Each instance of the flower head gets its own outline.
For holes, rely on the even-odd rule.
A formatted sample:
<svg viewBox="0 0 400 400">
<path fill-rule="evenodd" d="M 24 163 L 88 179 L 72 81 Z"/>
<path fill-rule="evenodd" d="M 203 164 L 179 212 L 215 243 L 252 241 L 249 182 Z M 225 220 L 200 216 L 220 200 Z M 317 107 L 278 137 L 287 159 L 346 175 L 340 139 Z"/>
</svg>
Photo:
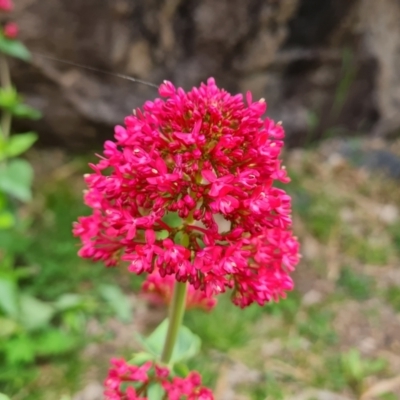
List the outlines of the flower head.
<svg viewBox="0 0 400 400">
<path fill-rule="evenodd" d="M 163 303 L 168 305 L 171 303 L 175 279 L 173 275 L 167 275 L 163 278 L 157 270 L 148 275 L 142 285 L 141 291 L 152 303 Z M 190 286 L 186 298 L 186 309 L 199 308 L 208 311 L 212 310 L 215 306 L 217 302 L 216 298 L 212 296 L 208 297 L 205 292 L 194 288 L 193 286 Z"/>
<path fill-rule="evenodd" d="M 11 0 L 0 0 L 0 11 L 4 11 L 7 12 L 12 11 L 12 10 L 14 6 Z"/>
<path fill-rule="evenodd" d="M 150 361 L 140 366 L 128 364 L 124 359 L 111 359 L 111 366 L 104 384 L 104 395 L 106 400 L 146 400 L 146 389 L 152 384 L 159 384 L 164 390 L 165 394 L 169 400 L 214 400 L 212 392 L 208 388 L 201 386 L 201 375 L 195 371 L 190 372 L 187 377 L 183 378 L 179 377 L 171 377 L 169 369 L 165 367 L 157 365 Z"/>
<path fill-rule="evenodd" d="M 4 26 L 3 33 L 4 31 L 4 36 L 10 39 L 14 39 L 18 36 L 19 30 L 19 28 L 17 24 L 13 22 L 9 22 Z"/>
<path fill-rule="evenodd" d="M 290 275 L 298 261 L 298 242 L 291 232 L 291 198 L 284 190 L 273 186 L 276 181 L 287 183 L 289 179 L 280 159 L 284 132 L 281 124 L 262 118 L 266 108 L 265 100 L 253 101 L 248 92 L 246 105 L 241 94 L 233 96 L 216 86 L 214 79 L 210 78 L 206 83 L 187 92 L 165 81 L 159 88 L 160 98 L 145 103 L 143 109 L 137 109 L 125 119 L 125 127 L 115 127 L 115 141 L 106 141 L 103 154 L 96 165 L 91 165 L 94 172 L 84 177 L 89 188 L 85 195 L 85 203 L 94 210 L 91 216 L 80 218 L 74 226 L 74 234 L 82 240 L 80 256 L 104 261 L 107 266 L 114 266 L 121 260 L 128 263 L 128 269 L 135 274 L 158 272 L 161 277 L 169 275 L 202 291 L 209 297 L 232 288 L 234 304 L 244 307 L 256 301 L 260 305 L 283 296 L 294 286 Z"/>
</svg>

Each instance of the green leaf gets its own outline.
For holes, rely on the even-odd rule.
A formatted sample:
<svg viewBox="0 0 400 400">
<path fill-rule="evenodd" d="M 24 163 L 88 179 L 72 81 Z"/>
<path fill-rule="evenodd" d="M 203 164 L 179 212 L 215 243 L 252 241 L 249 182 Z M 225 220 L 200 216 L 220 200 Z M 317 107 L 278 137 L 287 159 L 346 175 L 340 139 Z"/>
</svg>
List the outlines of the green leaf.
<svg viewBox="0 0 400 400">
<path fill-rule="evenodd" d="M 22 104 L 22 98 L 14 87 L 9 87 L 5 88 L 0 88 L 0 107 L 5 109 L 11 113 L 16 117 L 21 118 L 35 119 L 39 119 L 43 116 L 39 111 L 32 107 L 26 104 Z"/>
<path fill-rule="evenodd" d="M 43 327 L 47 325 L 55 313 L 55 309 L 50 305 L 31 296 L 25 294 L 20 296 L 20 308 L 21 306 L 20 320 L 21 324 L 28 330 L 35 330 Z"/>
<path fill-rule="evenodd" d="M 32 132 L 22 134 L 14 135 L 9 138 L 6 144 L 4 151 L 5 155 L 9 157 L 14 157 L 23 153 L 31 147 L 35 143 L 37 139 L 37 135 Z"/>
<path fill-rule="evenodd" d="M 16 88 L 12 87 L 0 88 L 0 107 L 10 110 L 20 103 L 21 99 L 17 92 Z"/>
<path fill-rule="evenodd" d="M 356 349 L 352 349 L 346 353 L 342 355 L 342 362 L 344 369 L 348 376 L 348 377 L 353 379 L 358 380 L 362 379 L 364 370 L 363 367 L 363 362 L 360 355 L 359 351 Z"/>
<path fill-rule="evenodd" d="M 173 212 L 167 212 L 162 219 L 162 221 L 166 223 L 169 226 L 173 228 L 174 228 L 178 227 L 182 225 L 183 221 L 178 215 L 177 213 Z"/>
<path fill-rule="evenodd" d="M 8 396 L 2 393 L 0 393 L 0 400 L 11 400 Z"/>
<path fill-rule="evenodd" d="M 29 363 L 33 361 L 35 356 L 34 351 L 34 342 L 30 337 L 25 335 L 20 335 L 22 336 L 15 337 L 11 339 L 6 342 L 4 347 L 6 355 L 7 363 L 12 364 Z"/>
<path fill-rule="evenodd" d="M 132 318 L 132 311 L 131 306 L 127 297 L 121 290 L 118 286 L 112 285 L 107 285 L 105 284 L 100 286 L 99 290 L 102 297 L 105 299 L 116 314 L 119 319 L 124 322 L 130 322 Z"/>
<path fill-rule="evenodd" d="M 62 318 L 63 326 L 65 326 L 69 331 L 80 332 L 83 330 L 87 320 L 85 314 L 82 310 L 78 310 L 74 309 L 76 310 L 69 310 L 65 312 L 62 314 Z"/>
<path fill-rule="evenodd" d="M 187 233 L 180 231 L 178 231 L 175 236 L 174 238 L 174 242 L 181 245 L 185 247 L 188 247 L 189 243 L 189 237 Z"/>
<path fill-rule="evenodd" d="M 11 39 L 5 38 L 3 34 L 1 34 L 0 37 L 0 52 L 13 57 L 21 59 L 25 61 L 29 61 L 31 57 L 30 53 L 26 47 L 20 41 Z"/>
<path fill-rule="evenodd" d="M 36 338 L 35 343 L 35 353 L 40 356 L 47 356 L 58 355 L 66 353 L 74 349 L 78 345 L 78 341 L 75 337 L 57 329 L 51 329 L 43 332 L 40 336 Z"/>
<path fill-rule="evenodd" d="M 157 231 L 156 234 L 156 239 L 159 240 L 163 240 L 167 238 L 168 238 L 169 234 L 170 233 L 166 230 L 160 230 L 162 231 Z"/>
<path fill-rule="evenodd" d="M 19 315 L 18 299 L 17 288 L 15 283 L 13 280 L 5 278 L 0 278 L 0 307 L 6 315 L 15 318 Z"/>
<path fill-rule="evenodd" d="M 18 268 L 13 270 L 13 275 L 16 280 L 25 279 L 37 274 L 38 272 L 38 268 L 35 266 L 22 266 L 18 265 Z"/>
<path fill-rule="evenodd" d="M 147 396 L 148 400 L 161 400 L 164 398 L 165 392 L 161 385 L 157 383 L 154 383 L 150 385 L 147 390 Z"/>
<path fill-rule="evenodd" d="M 183 363 L 175 363 L 173 367 L 173 371 L 176 372 L 174 373 L 181 377 L 186 377 L 190 372 L 190 371 L 187 365 Z"/>
<path fill-rule="evenodd" d="M 11 279 L 14 283 L 16 280 L 14 267 L 15 263 L 15 255 L 13 254 L 11 246 L 9 246 L 10 243 L 6 240 L 11 236 L 8 231 L 6 236 L 4 231 L 0 231 L 0 242 L 2 245 L 2 251 L 4 251 L 0 262 L 0 279 Z"/>
<path fill-rule="evenodd" d="M 18 104 L 10 110 L 15 117 L 20 118 L 24 118 L 28 119 L 37 120 L 41 118 L 42 116 L 41 112 L 30 106 L 25 104 Z"/>
<path fill-rule="evenodd" d="M 191 332 L 190 329 L 182 325 L 179 332 L 177 341 L 172 355 L 171 362 L 175 363 L 176 362 L 180 362 L 191 358 L 197 354 L 200 350 L 201 345 L 201 341 L 200 337 Z"/>
<path fill-rule="evenodd" d="M 0 192 L 0 210 L 5 209 L 6 209 L 8 204 L 6 196 L 4 194 Z M 1 136 L 0 138 L 0 143 L 1 141 Z"/>
<path fill-rule="evenodd" d="M 9 318 L 5 318 L 0 316 L 0 338 L 5 338 L 10 336 L 14 334 L 18 331 L 19 327 L 19 326 L 14 320 Z"/>
<path fill-rule="evenodd" d="M 366 368 L 368 372 L 368 374 L 375 374 L 383 370 L 387 365 L 387 360 L 383 359 L 384 358 L 380 358 L 376 360 L 372 360 L 371 362 L 367 363 L 366 364 Z"/>
<path fill-rule="evenodd" d="M 182 325 L 179 330 L 177 339 L 170 362 L 173 363 L 184 361 L 192 357 L 198 353 L 201 345 L 201 341 L 199 337 L 190 331 L 190 329 Z M 161 356 L 168 328 L 168 319 L 165 319 L 153 332 L 149 337 L 145 338 L 138 336 L 138 339 L 147 351 L 158 357 Z"/>
<path fill-rule="evenodd" d="M 22 201 L 29 201 L 31 198 L 31 192 L 30 187 L 32 182 L 33 176 L 33 170 L 31 166 L 27 161 L 20 159 L 13 159 L 4 166 L 0 168 L 0 189 L 8 194 L 13 196 L 18 199 Z"/>
<path fill-rule="evenodd" d="M 55 308 L 59 311 L 64 311 L 68 310 L 82 306 L 83 302 L 83 299 L 81 295 L 71 293 L 68 293 L 61 295 L 54 304 Z"/>
<path fill-rule="evenodd" d="M 129 360 L 128 364 L 139 365 L 139 366 L 144 364 L 146 362 L 154 359 L 154 355 L 151 354 L 146 352 L 141 352 L 134 354 L 134 356 Z"/>
<path fill-rule="evenodd" d="M 13 214 L 11 212 L 7 211 L 0 211 L 0 229 L 8 229 L 15 225 L 15 218 Z"/>
</svg>

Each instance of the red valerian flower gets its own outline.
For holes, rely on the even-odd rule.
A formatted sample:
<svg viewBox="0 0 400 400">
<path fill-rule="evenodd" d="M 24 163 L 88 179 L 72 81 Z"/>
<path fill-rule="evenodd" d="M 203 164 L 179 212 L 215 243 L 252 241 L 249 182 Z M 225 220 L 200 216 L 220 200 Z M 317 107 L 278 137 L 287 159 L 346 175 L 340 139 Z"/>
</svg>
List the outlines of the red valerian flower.
<svg viewBox="0 0 400 400">
<path fill-rule="evenodd" d="M 233 96 L 216 86 L 214 79 L 210 78 L 206 83 L 187 92 L 166 81 L 159 87 L 160 98 L 145 103 L 143 109 L 137 109 L 125 119 L 125 127 L 115 127 L 115 141 L 106 141 L 103 154 L 97 164 L 91 166 L 94 172 L 84 177 L 89 188 L 85 195 L 85 203 L 93 209 L 92 215 L 80 218 L 74 226 L 74 234 L 83 241 L 79 256 L 103 261 L 108 266 L 116 266 L 121 260 L 128 263 L 128 270 L 136 274 L 158 272 L 161 277 L 172 276 L 178 281 L 187 282 L 210 297 L 228 289 L 233 289 L 233 302 L 242 308 L 255 302 L 261 305 L 285 296 L 285 292 L 293 288 L 291 274 L 299 260 L 299 245 L 291 230 L 291 198 L 284 190 L 274 186 L 274 182 L 288 183 L 289 179 L 280 157 L 284 135 L 282 125 L 262 116 L 267 109 L 264 99 L 253 102 L 250 92 L 246 95 L 247 105 L 240 94 Z"/>
<path fill-rule="evenodd" d="M 157 384 L 161 386 L 169 400 L 213 400 L 214 398 L 211 390 L 205 387 L 201 386 L 201 377 L 199 373 L 195 371 L 190 372 L 187 377 L 183 378 L 179 377 L 171 377 L 169 368 L 155 364 L 151 361 L 147 362 L 141 366 L 132 365 L 127 363 L 124 359 L 111 359 L 111 366 L 104 384 L 104 395 L 106 400 L 147 400 L 146 393 L 147 389 L 153 384 Z"/>
<path fill-rule="evenodd" d="M 0 0 L 0 11 L 4 11 L 7 12 L 12 11 L 13 7 L 14 7 L 12 1 L 10 0 Z"/>
<path fill-rule="evenodd" d="M 141 287 L 141 291 L 148 300 L 156 304 L 170 304 L 172 300 L 175 279 L 173 275 L 167 275 L 162 277 L 157 270 L 147 276 Z M 186 309 L 200 308 L 206 311 L 211 311 L 217 303 L 216 298 L 212 296 L 208 297 L 205 292 L 194 288 L 193 286 L 190 286 L 187 293 L 186 300 Z"/>
<path fill-rule="evenodd" d="M 17 24 L 13 22 L 8 22 L 4 27 L 3 32 L 5 37 L 9 38 L 10 39 L 14 39 L 18 36 L 19 30 L 19 28 Z"/>
<path fill-rule="evenodd" d="M 168 400 L 180 400 L 184 399 L 193 400 L 210 400 L 215 399 L 211 390 L 205 387 L 201 387 L 201 377 L 199 373 L 195 371 L 191 371 L 186 378 L 174 377 L 171 382 L 166 380 L 161 383 L 166 392 Z"/>
</svg>

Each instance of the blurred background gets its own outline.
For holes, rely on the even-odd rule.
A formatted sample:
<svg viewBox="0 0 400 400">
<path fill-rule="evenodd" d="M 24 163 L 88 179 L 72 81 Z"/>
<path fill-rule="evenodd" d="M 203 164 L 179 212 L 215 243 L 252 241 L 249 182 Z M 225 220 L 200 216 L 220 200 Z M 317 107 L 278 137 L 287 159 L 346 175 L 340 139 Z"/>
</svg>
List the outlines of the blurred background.
<svg viewBox="0 0 400 400">
<path fill-rule="evenodd" d="M 102 400 L 102 385 L 110 356 L 127 355 L 138 346 L 134 332 L 149 333 L 165 316 L 165 309 L 149 305 L 137 295 L 141 279 L 80 260 L 77 256 L 77 241 L 71 234 L 72 221 L 89 211 L 82 205 L 83 175 L 106 139 L 112 139 L 114 125 L 120 124 L 132 109 L 157 96 L 155 89 L 59 62 L 50 57 L 143 79 L 157 84 L 167 79 L 187 89 L 214 75 L 218 85 L 234 93 L 252 91 L 254 98 L 266 98 L 269 117 L 282 122 L 287 134 L 286 164 L 293 181 L 286 187 L 293 197 L 295 231 L 301 241 L 303 259 L 295 274 L 296 288 L 285 301 L 262 308 L 254 306 L 242 311 L 232 306 L 227 298 L 221 298 L 217 309 L 208 315 L 196 310 L 186 315 L 186 324 L 203 339 L 203 353 L 191 365 L 201 371 L 207 385 L 214 386 L 217 400 L 305 400 L 400 399 L 400 186 L 400 2 L 396 0 L 59 0 L 17 0 L 12 17 L 20 25 L 20 38 L 33 54 L 33 63 L 11 62 L 11 77 L 27 103 L 42 112 L 42 120 L 14 122 L 14 132 L 35 130 L 40 138 L 26 156 L 35 173 L 32 201 L 15 205 L 20 223 L 16 228 L 0 231 L 0 266 L 15 271 L 14 288 L 0 284 L 0 389 L 16 399 Z M 24 305 L 25 318 L 13 316 L 8 299 L 14 296 Z"/>
</svg>

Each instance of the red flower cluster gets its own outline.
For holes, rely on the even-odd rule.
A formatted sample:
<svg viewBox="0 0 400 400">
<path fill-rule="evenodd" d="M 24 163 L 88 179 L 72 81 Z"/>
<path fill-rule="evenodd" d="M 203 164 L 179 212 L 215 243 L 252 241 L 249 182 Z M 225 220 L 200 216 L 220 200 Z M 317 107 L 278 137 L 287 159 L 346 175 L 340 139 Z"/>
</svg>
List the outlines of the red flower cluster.
<svg viewBox="0 0 400 400">
<path fill-rule="evenodd" d="M 293 282 L 289 275 L 299 260 L 298 242 L 291 232 L 291 198 L 285 191 L 273 186 L 275 181 L 286 183 L 289 179 L 279 157 L 283 143 L 284 132 L 282 126 L 262 117 L 266 109 L 265 100 L 252 102 L 251 94 L 247 93 L 247 106 L 240 94 L 233 96 L 216 86 L 214 79 L 210 78 L 207 83 L 188 92 L 176 88 L 169 82 L 164 82 L 159 89 L 160 95 L 165 98 L 146 102 L 142 110 L 138 109 L 125 119 L 125 127 L 117 126 L 115 130 L 115 141 L 106 141 L 103 155 L 99 163 L 91 166 L 95 172 L 84 177 L 89 188 L 85 195 L 85 203 L 94 210 L 91 216 L 80 218 L 74 226 L 74 234 L 80 237 L 83 245 L 79 252 L 80 256 L 104 261 L 107 266 L 114 266 L 121 260 L 128 262 L 130 271 L 136 274 L 158 272 L 161 276 L 172 275 L 176 280 L 189 283 L 196 289 L 203 290 L 208 298 L 232 287 L 234 304 L 244 307 L 256 301 L 260 305 L 285 296 L 285 291 L 293 289 Z M 171 217 L 179 218 L 178 223 L 170 224 Z"/>
<path fill-rule="evenodd" d="M 18 25 L 14 22 L 8 22 L 4 25 L 3 32 L 3 33 L 5 37 L 10 39 L 14 39 L 18 36 L 19 30 L 19 29 Z M 14 6 L 11 0 L 0 0 L 0 11 L 7 12 L 9 12 L 13 10 Z"/>
<path fill-rule="evenodd" d="M 13 7 L 14 7 L 12 1 L 10 0 L 0 0 L 0 11 L 4 11 L 7 12 L 12 11 Z"/>
<path fill-rule="evenodd" d="M 142 293 L 152 302 L 158 304 L 163 303 L 169 305 L 172 299 L 175 280 L 174 275 L 167 275 L 163 278 L 157 270 L 148 275 L 142 286 Z M 187 293 L 186 302 L 186 309 L 200 308 L 206 311 L 211 311 L 217 303 L 216 297 L 207 296 L 204 291 L 197 290 L 192 286 L 190 286 Z"/>
<path fill-rule="evenodd" d="M 19 29 L 18 25 L 14 22 L 7 22 L 3 29 L 4 36 L 10 39 L 14 39 L 18 36 L 19 30 Z"/>
<path fill-rule="evenodd" d="M 201 386 L 201 376 L 196 372 L 190 372 L 186 378 L 175 377 L 171 378 L 168 368 L 159 366 L 150 361 L 140 366 L 127 364 L 124 359 L 111 359 L 112 366 L 104 383 L 105 390 L 104 393 L 106 400 L 146 400 L 146 390 L 153 384 L 160 384 L 168 400 L 213 400 L 214 398 L 210 389 Z"/>
</svg>

